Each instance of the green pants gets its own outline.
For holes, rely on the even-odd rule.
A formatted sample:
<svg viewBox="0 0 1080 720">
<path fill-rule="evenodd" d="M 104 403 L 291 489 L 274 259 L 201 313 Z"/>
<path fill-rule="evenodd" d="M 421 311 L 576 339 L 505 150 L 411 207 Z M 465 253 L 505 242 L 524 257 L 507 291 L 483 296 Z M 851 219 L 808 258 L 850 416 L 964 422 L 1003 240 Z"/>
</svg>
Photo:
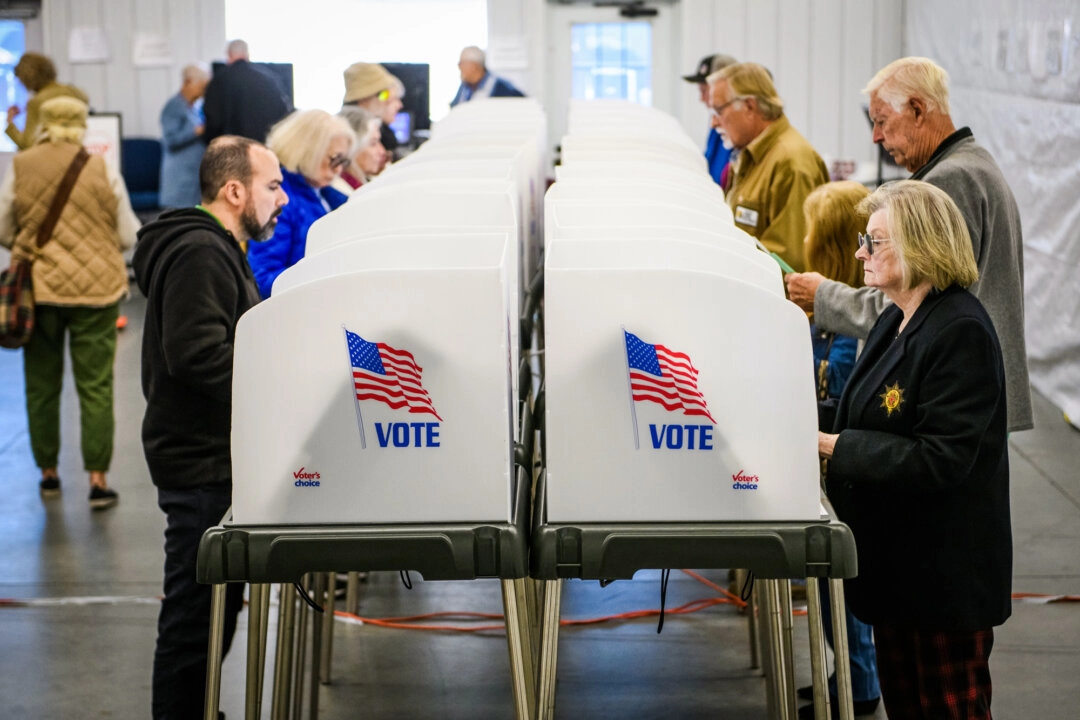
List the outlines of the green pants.
<svg viewBox="0 0 1080 720">
<path fill-rule="evenodd" d="M 114 437 L 113 386 L 118 304 L 101 308 L 37 305 L 35 309 L 35 325 L 30 341 L 24 348 L 24 371 L 29 431 L 33 456 L 39 469 L 57 467 L 60 445 L 60 399 L 63 379 L 65 334 L 68 338 L 74 378 L 80 406 L 81 446 L 85 469 L 89 472 L 108 470 L 112 456 Z"/>
</svg>

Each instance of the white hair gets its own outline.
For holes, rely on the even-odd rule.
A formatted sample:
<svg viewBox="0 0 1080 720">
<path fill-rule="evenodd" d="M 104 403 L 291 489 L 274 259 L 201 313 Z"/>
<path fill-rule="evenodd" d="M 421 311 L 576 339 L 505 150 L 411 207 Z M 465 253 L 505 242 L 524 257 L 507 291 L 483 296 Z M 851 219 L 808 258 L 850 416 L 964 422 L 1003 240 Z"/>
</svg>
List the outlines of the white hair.
<svg viewBox="0 0 1080 720">
<path fill-rule="evenodd" d="M 228 56 L 234 56 L 247 58 L 249 55 L 249 48 L 247 42 L 241 39 L 234 39 L 228 43 L 226 50 Z"/>
<path fill-rule="evenodd" d="M 189 64 L 182 69 L 181 76 L 183 82 L 195 82 L 204 80 L 208 80 L 210 76 L 204 64 Z"/>
<path fill-rule="evenodd" d="M 475 62 L 486 67 L 486 59 L 484 51 L 476 46 L 468 46 L 461 51 L 460 61 L 466 61 Z"/>
</svg>

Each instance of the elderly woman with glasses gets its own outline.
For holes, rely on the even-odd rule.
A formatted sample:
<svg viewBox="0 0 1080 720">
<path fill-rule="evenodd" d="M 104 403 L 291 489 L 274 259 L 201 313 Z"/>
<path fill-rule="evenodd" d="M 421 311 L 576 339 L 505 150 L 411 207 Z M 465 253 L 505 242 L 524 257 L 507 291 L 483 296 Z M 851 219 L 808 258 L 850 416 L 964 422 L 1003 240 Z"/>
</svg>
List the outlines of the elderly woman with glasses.
<svg viewBox="0 0 1080 720">
<path fill-rule="evenodd" d="M 864 284 L 881 289 L 892 302 L 875 324 L 841 398 L 832 432 L 819 434 L 819 453 L 827 460 L 826 489 L 840 519 L 850 525 L 857 543 L 859 575 L 846 583 L 847 598 L 856 616 L 873 626 L 881 688 L 889 718 L 990 718 L 991 684 L 988 662 L 993 643 L 993 629 L 1011 615 L 1012 554 L 1004 371 L 998 338 L 983 305 L 966 289 L 979 277 L 965 223 L 955 203 L 937 187 L 914 180 L 883 185 L 859 205 L 870 219 L 856 255 L 864 264 Z M 911 592 L 897 583 L 898 576 L 911 578 L 920 590 Z"/>
<path fill-rule="evenodd" d="M 290 199 L 278 219 L 274 235 L 264 242 L 253 242 L 248 248 L 248 258 L 263 299 L 270 296 L 273 283 L 280 273 L 300 260 L 305 255 L 307 230 L 318 219 L 343 204 L 348 196 L 331 187 L 331 183 L 351 160 L 357 142 L 355 134 L 345 119 L 320 110 L 297 111 L 276 124 L 268 134 L 267 145 L 277 156 L 281 164 L 283 180 L 282 188 Z"/>
<path fill-rule="evenodd" d="M 367 183 L 384 169 L 388 159 L 387 152 L 381 142 L 380 135 L 381 121 L 378 117 L 359 107 L 346 105 L 338 114 L 347 120 L 357 136 L 358 142 L 350 162 L 333 182 L 332 186 L 347 195 Z"/>
</svg>

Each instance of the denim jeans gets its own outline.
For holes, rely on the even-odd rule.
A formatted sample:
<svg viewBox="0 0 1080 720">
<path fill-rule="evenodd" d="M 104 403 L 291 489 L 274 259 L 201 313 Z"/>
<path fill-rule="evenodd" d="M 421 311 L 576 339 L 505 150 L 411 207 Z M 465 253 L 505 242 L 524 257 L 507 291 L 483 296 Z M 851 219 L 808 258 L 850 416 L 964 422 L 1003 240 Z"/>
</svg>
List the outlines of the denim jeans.
<svg viewBox="0 0 1080 720">
<path fill-rule="evenodd" d="M 231 484 L 217 484 L 174 490 L 158 489 L 159 506 L 166 513 L 164 598 L 159 617 L 152 686 L 152 707 L 154 720 L 196 720 L 203 717 L 205 699 L 211 595 L 211 586 L 196 583 L 197 551 L 201 537 L 207 529 L 218 524 L 231 504 Z M 236 629 L 237 617 L 243 603 L 243 583 L 229 584 L 226 592 L 223 652 L 228 651 Z"/>
</svg>

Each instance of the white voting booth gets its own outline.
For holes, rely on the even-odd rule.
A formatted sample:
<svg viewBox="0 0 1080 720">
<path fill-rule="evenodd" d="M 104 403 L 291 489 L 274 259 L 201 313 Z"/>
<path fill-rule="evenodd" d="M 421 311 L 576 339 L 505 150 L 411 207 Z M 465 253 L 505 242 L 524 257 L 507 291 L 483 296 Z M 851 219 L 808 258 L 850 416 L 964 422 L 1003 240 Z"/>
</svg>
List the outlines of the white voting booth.
<svg viewBox="0 0 1080 720">
<path fill-rule="evenodd" d="M 539 227 L 539 197 L 532 201 L 540 146 L 514 121 L 494 152 L 461 162 L 448 148 L 478 144 L 465 133 L 451 133 L 416 152 L 406 164 L 358 190 L 345 205 L 316 222 L 309 232 L 306 257 L 278 277 L 271 296 L 240 319 L 237 334 L 233 402 L 234 523 L 242 525 L 294 525 L 461 522 L 508 522 L 512 512 L 512 457 L 517 407 L 518 320 L 522 259 L 530 227 L 528 204 L 535 208 L 530 224 Z"/>
<path fill-rule="evenodd" d="M 601 142 L 594 133 L 619 112 L 616 108 L 574 105 L 569 137 L 563 139 L 563 168 L 545 200 L 545 304 L 547 475 L 547 517 L 550 522 L 786 521 L 816 519 L 820 512 L 817 456 L 816 405 L 811 378 L 812 356 L 805 314 L 785 299 L 779 266 L 736 227 L 717 187 L 696 182 L 700 153 L 685 157 L 677 140 L 658 148 L 651 135 L 666 122 L 647 111 L 631 110 L 636 122 L 620 124 L 620 132 Z M 633 176 L 618 176 L 619 164 L 638 167 Z M 634 123 L 645 128 L 636 139 L 627 133 Z M 649 183 L 654 167 L 666 181 Z"/>
</svg>

